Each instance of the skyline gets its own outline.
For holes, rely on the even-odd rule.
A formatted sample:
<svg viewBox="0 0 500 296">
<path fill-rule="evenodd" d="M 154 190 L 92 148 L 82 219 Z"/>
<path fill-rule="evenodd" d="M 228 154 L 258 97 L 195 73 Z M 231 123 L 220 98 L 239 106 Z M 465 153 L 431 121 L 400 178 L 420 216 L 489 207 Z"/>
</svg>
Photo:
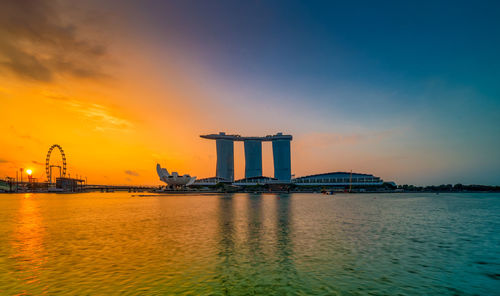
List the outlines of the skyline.
<svg viewBox="0 0 500 296">
<path fill-rule="evenodd" d="M 44 162 L 48 147 L 60 144 L 68 155 L 68 172 L 89 177 L 89 183 L 120 184 L 161 184 L 154 171 L 157 162 L 169 170 L 201 178 L 214 176 L 216 152 L 213 143 L 200 139 L 198 135 L 222 132 L 252 136 L 282 133 L 291 135 L 292 174 L 299 176 L 336 171 L 368 173 L 399 184 L 431 185 L 452 183 L 500 185 L 500 127 L 499 106 L 500 36 L 499 3 L 486 1 L 480 3 L 435 1 L 417 5 L 389 1 L 375 4 L 360 1 L 353 4 L 282 2 L 217 2 L 155 1 L 135 2 L 92 1 L 84 3 L 4 1 L 0 6 L 0 97 L 3 112 L 0 121 L 1 138 L 0 177 L 13 176 L 19 167 L 31 168 L 35 177 L 44 176 Z M 242 143 L 234 145 L 236 179 L 244 177 L 244 151 Z M 263 144 L 263 175 L 273 176 L 272 148 Z"/>
</svg>

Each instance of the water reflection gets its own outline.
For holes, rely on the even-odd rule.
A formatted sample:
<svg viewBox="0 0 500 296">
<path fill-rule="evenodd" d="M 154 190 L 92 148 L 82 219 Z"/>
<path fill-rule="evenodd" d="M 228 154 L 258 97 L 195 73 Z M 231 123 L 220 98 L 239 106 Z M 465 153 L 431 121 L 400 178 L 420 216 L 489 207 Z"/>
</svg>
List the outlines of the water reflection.
<svg viewBox="0 0 500 296">
<path fill-rule="evenodd" d="M 218 254 L 219 258 L 216 272 L 221 286 L 220 289 L 226 294 L 265 294 L 272 291 L 286 292 L 296 280 L 297 274 L 294 267 L 293 252 L 293 245 L 291 237 L 291 206 L 292 200 L 289 195 L 281 195 L 277 196 L 271 195 L 250 194 L 220 197 L 218 201 Z"/>
<path fill-rule="evenodd" d="M 233 196 L 230 195 L 219 198 L 218 219 L 218 226 L 219 230 L 218 233 L 219 237 L 217 254 L 219 259 L 216 270 L 216 275 L 221 285 L 220 290 L 226 295 L 231 294 L 230 292 L 236 265 L 237 265 L 234 254 L 234 223 Z"/>
<path fill-rule="evenodd" d="M 26 193 L 20 200 L 20 205 L 17 220 L 17 226 L 14 231 L 11 245 L 13 253 L 10 258 L 15 260 L 16 279 L 24 282 L 27 286 L 35 286 L 40 280 L 40 275 L 44 259 L 44 249 L 43 242 L 45 232 L 39 203 L 32 193 Z"/>
<path fill-rule="evenodd" d="M 262 214 L 262 194 L 250 194 L 247 199 L 247 213 L 248 221 L 247 244 L 251 255 L 250 259 L 256 263 L 258 263 L 260 257 L 262 252 L 261 244 L 262 234 L 263 225 L 264 223 L 261 216 Z"/>
<path fill-rule="evenodd" d="M 293 254 L 293 242 L 291 238 L 291 220 L 292 213 L 291 208 L 292 199 L 289 194 L 279 194 L 276 200 L 277 205 L 276 209 L 277 213 L 277 248 L 276 250 L 278 259 L 280 263 L 280 268 L 279 272 L 282 274 L 284 285 L 289 287 L 292 285 L 292 281 L 297 275 L 294 265 Z"/>
</svg>

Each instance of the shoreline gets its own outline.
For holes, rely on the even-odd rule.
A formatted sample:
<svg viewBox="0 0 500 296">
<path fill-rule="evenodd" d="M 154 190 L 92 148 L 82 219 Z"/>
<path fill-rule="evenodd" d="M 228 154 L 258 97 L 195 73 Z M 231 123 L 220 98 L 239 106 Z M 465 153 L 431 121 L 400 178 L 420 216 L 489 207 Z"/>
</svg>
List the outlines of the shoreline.
<svg viewBox="0 0 500 296">
<path fill-rule="evenodd" d="M 107 191 L 91 190 L 89 191 L 80 191 L 76 192 L 66 191 L 55 192 L 43 191 L 30 191 L 8 192 L 0 192 L 0 194 L 9 194 L 38 193 L 65 194 L 80 194 L 97 192 L 95 193 L 110 193 L 123 192 L 130 193 L 134 196 L 177 195 L 200 194 L 233 194 L 238 193 L 261 194 L 281 194 L 304 193 L 310 193 L 327 195 L 348 194 L 382 194 L 415 193 L 433 193 L 438 195 L 442 193 L 500 193 L 500 191 L 364 191 L 360 192 L 356 191 L 348 192 L 342 192 L 324 193 L 320 191 L 243 191 L 194 191 L 189 190 L 165 191 L 137 191 L 117 190 Z M 133 194 L 135 193 L 143 193 L 141 194 Z"/>
</svg>

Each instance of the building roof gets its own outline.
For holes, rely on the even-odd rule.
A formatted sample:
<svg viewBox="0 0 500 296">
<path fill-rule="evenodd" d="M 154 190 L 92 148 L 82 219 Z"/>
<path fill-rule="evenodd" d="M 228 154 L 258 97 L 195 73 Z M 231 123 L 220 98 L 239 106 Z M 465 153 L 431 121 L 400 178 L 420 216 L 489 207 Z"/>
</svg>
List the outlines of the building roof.
<svg viewBox="0 0 500 296">
<path fill-rule="evenodd" d="M 327 173 L 318 174 L 303 176 L 295 178 L 295 179 L 310 178 L 327 177 L 331 177 L 350 176 L 351 174 L 351 172 L 331 172 Z M 376 177 L 371 174 L 353 173 L 352 172 L 352 176 L 355 177 Z"/>
<path fill-rule="evenodd" d="M 224 178 L 218 177 L 210 177 L 206 178 L 198 179 L 194 182 L 197 183 L 211 183 L 226 182 L 230 182 L 230 181 Z"/>
<path fill-rule="evenodd" d="M 250 140 L 263 141 L 284 140 L 292 140 L 292 136 L 290 135 L 283 135 L 282 133 L 278 133 L 275 135 L 267 135 L 263 137 L 252 136 L 248 137 L 243 137 L 240 135 L 228 135 L 224 132 L 220 132 L 219 134 L 200 135 L 201 138 L 210 139 L 224 139 L 236 141 L 245 141 Z"/>
<path fill-rule="evenodd" d="M 268 181 L 269 180 L 278 180 L 278 179 L 270 177 L 264 176 L 257 176 L 253 177 L 245 178 L 235 181 L 235 183 L 242 182 L 256 182 L 264 180 Z"/>
</svg>

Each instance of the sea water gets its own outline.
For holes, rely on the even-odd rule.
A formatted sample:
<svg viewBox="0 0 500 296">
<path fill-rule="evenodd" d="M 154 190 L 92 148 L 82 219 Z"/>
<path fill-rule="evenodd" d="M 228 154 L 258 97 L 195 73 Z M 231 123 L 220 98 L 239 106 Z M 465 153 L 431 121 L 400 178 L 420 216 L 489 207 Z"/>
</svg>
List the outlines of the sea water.
<svg viewBox="0 0 500 296">
<path fill-rule="evenodd" d="M 378 194 L 220 194 L 139 195 L 131 193 L 111 193 L 57 194 L 0 194 L 0 295 L 172 295 L 478 295 L 500 295 L 500 195 L 460 193 Z"/>
</svg>

